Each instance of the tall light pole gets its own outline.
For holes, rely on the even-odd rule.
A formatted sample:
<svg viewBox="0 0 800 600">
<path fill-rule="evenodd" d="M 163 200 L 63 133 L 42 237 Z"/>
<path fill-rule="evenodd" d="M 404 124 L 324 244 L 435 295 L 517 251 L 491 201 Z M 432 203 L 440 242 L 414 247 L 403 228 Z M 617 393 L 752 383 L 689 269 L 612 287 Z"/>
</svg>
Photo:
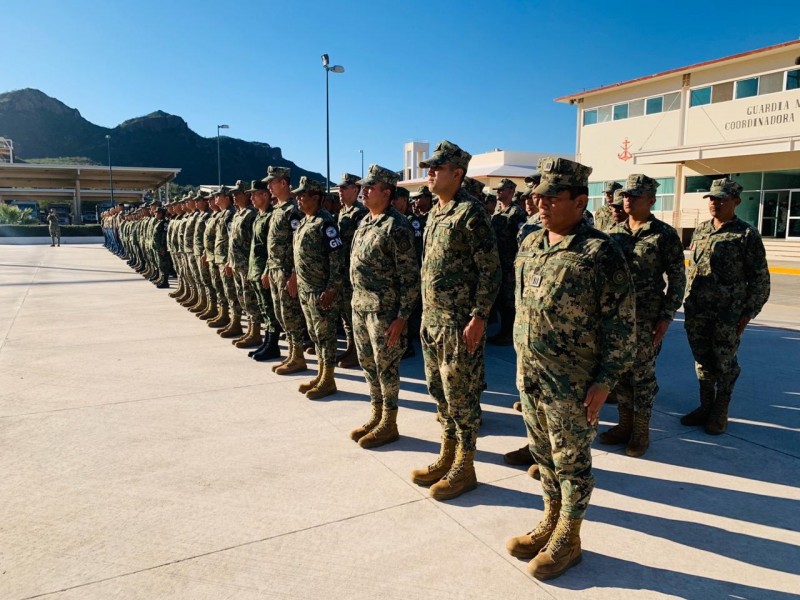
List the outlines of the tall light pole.
<svg viewBox="0 0 800 600">
<path fill-rule="evenodd" d="M 112 207 L 115 206 L 114 194 L 113 175 L 111 157 L 111 148 L 110 143 L 111 137 L 108 133 L 105 137 L 107 142 L 108 165 L 109 173 L 110 191 L 111 197 Z"/>
<path fill-rule="evenodd" d="M 221 124 L 217 126 L 217 152 L 218 174 L 218 185 L 221 189 L 221 164 L 220 141 L 220 129 L 229 129 L 229 124 Z"/>
<path fill-rule="evenodd" d="M 361 177 L 363 180 L 364 176 L 364 152 L 362 148 L 361 150 L 359 150 L 361 161 Z"/>
<path fill-rule="evenodd" d="M 326 158 L 327 162 L 326 179 L 326 192 L 330 192 L 330 152 L 329 129 L 329 72 L 340 73 L 344 73 L 345 71 L 344 67 L 339 65 L 331 66 L 329 64 L 329 57 L 326 53 L 321 56 L 322 61 L 322 65 L 326 73 Z"/>
</svg>

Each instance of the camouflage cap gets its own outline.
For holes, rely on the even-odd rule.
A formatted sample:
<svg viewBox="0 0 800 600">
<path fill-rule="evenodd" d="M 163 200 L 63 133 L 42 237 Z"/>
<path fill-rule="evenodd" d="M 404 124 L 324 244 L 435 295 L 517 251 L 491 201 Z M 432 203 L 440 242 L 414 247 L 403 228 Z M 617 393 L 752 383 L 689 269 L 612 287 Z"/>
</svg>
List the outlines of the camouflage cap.
<svg viewBox="0 0 800 600">
<path fill-rule="evenodd" d="M 439 166 L 449 163 L 458 168 L 462 168 L 466 171 L 472 156 L 455 144 L 446 140 L 442 140 L 436 147 L 433 153 L 429 158 L 419 162 L 419 168 L 427 168 Z"/>
<path fill-rule="evenodd" d="M 421 185 L 416 191 L 411 193 L 410 196 L 412 199 L 417 198 L 424 195 L 433 196 L 429 189 L 427 185 Z"/>
<path fill-rule="evenodd" d="M 209 193 L 203 190 L 199 190 L 196 195 L 195 197 L 195 201 L 198 202 L 200 201 L 207 202 L 209 201 L 210 195 Z"/>
<path fill-rule="evenodd" d="M 620 188 L 616 189 L 613 194 L 613 200 L 611 206 L 623 207 L 623 191 L 620 185 Z"/>
<path fill-rule="evenodd" d="M 621 193 L 624 196 L 654 196 L 660 184 L 655 180 L 643 174 L 632 174 L 627 177 L 625 186 L 622 188 Z"/>
<path fill-rule="evenodd" d="M 623 186 L 619 183 L 615 181 L 607 181 L 604 184 L 603 194 L 608 194 L 606 193 L 614 194 L 618 189 L 622 189 Z"/>
<path fill-rule="evenodd" d="M 248 194 L 258 191 L 264 190 L 268 190 L 268 185 L 264 178 L 260 180 L 251 180 L 250 188 L 246 190 Z"/>
<path fill-rule="evenodd" d="M 357 176 L 346 172 L 342 172 L 341 180 L 338 185 L 340 187 L 353 184 L 360 185 L 359 182 L 360 178 Z"/>
<path fill-rule="evenodd" d="M 373 185 L 376 183 L 384 183 L 392 186 L 396 186 L 399 179 L 398 173 L 376 164 L 370 164 L 366 177 L 356 182 L 357 184 L 366 186 Z"/>
<path fill-rule="evenodd" d="M 713 180 L 709 193 L 703 196 L 704 199 L 709 197 L 721 199 L 722 198 L 739 197 L 743 188 L 741 185 L 727 177 L 724 178 Z"/>
<path fill-rule="evenodd" d="M 541 182 L 541 175 L 537 173 L 537 174 L 530 176 L 526 176 L 524 180 L 530 191 Z"/>
<path fill-rule="evenodd" d="M 592 172 L 592 168 L 564 158 L 556 157 L 541 158 L 538 164 L 538 170 L 542 177 L 541 182 L 532 190 L 536 195 L 554 196 L 565 190 L 578 186 L 587 186 L 589 176 Z"/>
<path fill-rule="evenodd" d="M 302 176 L 298 186 L 296 189 L 291 190 L 291 193 L 295 195 L 302 193 L 324 194 L 325 189 L 322 183 L 312 180 L 306 176 Z"/>
<path fill-rule="evenodd" d="M 461 188 L 465 191 L 470 195 L 477 197 L 481 195 L 485 186 L 485 184 L 471 177 L 465 176 Z"/>
<path fill-rule="evenodd" d="M 226 196 L 230 193 L 230 189 L 226 186 L 222 184 L 213 194 L 213 196 L 221 196 L 226 195 Z"/>
<path fill-rule="evenodd" d="M 282 178 L 290 182 L 291 174 L 291 170 L 289 167 L 269 166 L 268 169 L 267 175 L 264 179 L 264 181 L 269 182 L 273 180 L 273 179 Z"/>
<path fill-rule="evenodd" d="M 491 188 L 497 191 L 507 189 L 512 189 L 516 191 L 517 185 L 510 179 L 506 178 L 502 178 L 497 186 Z"/>
<path fill-rule="evenodd" d="M 402 187 L 398 187 L 396 190 L 396 197 L 400 198 L 404 198 L 407 200 L 409 199 L 410 193 L 408 189 Z"/>
<path fill-rule="evenodd" d="M 242 180 L 237 180 L 230 190 L 230 193 L 246 193 L 246 189 L 245 184 Z"/>
</svg>

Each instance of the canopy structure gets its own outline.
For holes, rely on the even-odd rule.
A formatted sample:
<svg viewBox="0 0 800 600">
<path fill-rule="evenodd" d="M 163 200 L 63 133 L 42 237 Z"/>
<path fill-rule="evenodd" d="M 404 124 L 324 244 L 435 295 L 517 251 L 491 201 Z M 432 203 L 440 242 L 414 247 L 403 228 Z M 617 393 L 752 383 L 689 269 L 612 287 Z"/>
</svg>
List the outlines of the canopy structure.
<svg viewBox="0 0 800 600">
<path fill-rule="evenodd" d="M 81 223 L 81 204 L 83 199 L 100 200 L 113 200 L 117 203 L 124 202 L 141 201 L 147 193 L 157 190 L 172 181 L 181 171 L 176 168 L 159 168 L 103 166 L 24 164 L 16 163 L 0 163 L 0 202 L 18 199 L 44 201 L 69 201 L 73 208 L 73 223 Z"/>
</svg>

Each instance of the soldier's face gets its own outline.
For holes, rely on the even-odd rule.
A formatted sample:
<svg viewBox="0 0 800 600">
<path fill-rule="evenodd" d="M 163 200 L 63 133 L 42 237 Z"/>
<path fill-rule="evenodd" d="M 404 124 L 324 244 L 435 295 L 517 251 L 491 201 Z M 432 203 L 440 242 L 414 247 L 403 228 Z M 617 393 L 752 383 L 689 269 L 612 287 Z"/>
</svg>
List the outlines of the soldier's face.
<svg viewBox="0 0 800 600">
<path fill-rule="evenodd" d="M 460 186 L 459 173 L 460 169 L 456 169 L 451 164 L 447 163 L 445 165 L 430 167 L 428 173 L 428 187 L 433 194 L 449 196 L 455 195 Z"/>
<path fill-rule="evenodd" d="M 281 178 L 275 178 L 268 182 L 268 187 L 270 192 L 273 196 L 277 196 L 289 186 L 285 179 Z"/>
<path fill-rule="evenodd" d="M 391 191 L 388 187 L 385 187 L 380 184 L 364 186 L 362 190 L 365 205 L 370 211 L 379 212 L 385 208 L 388 204 Z"/>
<path fill-rule="evenodd" d="M 268 204 L 268 193 L 264 190 L 260 190 L 253 193 L 251 197 L 253 204 L 258 210 L 263 211 Z"/>
<path fill-rule="evenodd" d="M 525 196 L 525 211 L 530 217 L 538 212 L 538 207 L 533 197 L 533 195 Z"/>
<path fill-rule="evenodd" d="M 412 209 L 415 215 L 419 216 L 427 214 L 431 208 L 431 198 L 424 194 L 415 198 L 412 204 Z"/>
<path fill-rule="evenodd" d="M 514 193 L 514 189 L 510 188 L 506 188 L 497 191 L 497 195 L 498 201 L 502 202 L 505 204 L 509 203 L 513 197 Z"/>
<path fill-rule="evenodd" d="M 406 197 L 397 195 L 392 202 L 392 206 L 402 214 L 406 214 L 408 209 L 408 200 Z"/>
<path fill-rule="evenodd" d="M 740 198 L 727 197 L 725 198 L 717 198 L 709 197 L 709 210 L 712 217 L 721 222 L 726 222 L 731 220 L 735 215 L 735 210 L 740 202 Z"/>
<path fill-rule="evenodd" d="M 549 230 L 558 234 L 567 234 L 578 222 L 582 217 L 586 196 L 582 195 L 570 200 L 570 190 L 563 190 L 554 196 L 535 195 L 542 223 Z"/>
<path fill-rule="evenodd" d="M 234 195 L 234 200 L 237 207 L 242 208 L 247 205 L 247 195 L 243 192 L 236 192 Z"/>
<path fill-rule="evenodd" d="M 632 216 L 635 220 L 640 221 L 645 219 L 650 215 L 652 206 L 655 202 L 655 197 L 646 195 L 634 196 L 627 194 L 623 194 L 623 209 L 626 214 Z"/>
<path fill-rule="evenodd" d="M 605 192 L 604 191 L 605 203 L 605 204 L 610 206 L 613 201 L 613 193 Z"/>
<path fill-rule="evenodd" d="M 319 206 L 321 198 L 319 195 L 305 192 L 300 192 L 297 197 L 299 209 L 306 215 L 313 215 L 317 210 Z"/>
<path fill-rule="evenodd" d="M 359 187 L 354 184 L 348 184 L 343 186 L 340 186 L 338 191 L 339 197 L 342 203 L 348 205 L 355 201 L 358 196 L 359 192 Z"/>
</svg>

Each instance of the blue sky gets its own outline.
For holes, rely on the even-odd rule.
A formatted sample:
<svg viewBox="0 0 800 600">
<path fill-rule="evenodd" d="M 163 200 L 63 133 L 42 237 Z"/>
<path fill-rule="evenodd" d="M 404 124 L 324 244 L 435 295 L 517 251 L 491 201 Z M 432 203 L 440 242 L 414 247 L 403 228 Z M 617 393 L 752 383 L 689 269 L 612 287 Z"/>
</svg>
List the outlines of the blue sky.
<svg viewBox="0 0 800 600">
<path fill-rule="evenodd" d="M 451 139 L 473 154 L 497 148 L 539 152 L 574 152 L 576 109 L 552 102 L 554 97 L 800 38 L 800 20 L 796 2 L 584 2 L 494 1 L 320 2 L 139 0 L 127 3 L 90 0 L 27 0 L 4 4 L 0 17 L 4 55 L 0 61 L 0 91 L 33 87 L 59 99 L 96 124 L 110 127 L 158 109 L 182 116 L 199 135 L 215 137 L 217 124 L 230 123 L 229 136 L 281 146 L 285 157 L 312 171 L 325 172 L 325 74 L 319 56 L 326 53 L 347 72 L 330 75 L 331 175 L 335 179 L 341 171 L 360 172 L 360 149 L 364 149 L 365 165 L 374 162 L 395 169 L 402 169 L 402 146 L 405 141 Z"/>
</svg>

